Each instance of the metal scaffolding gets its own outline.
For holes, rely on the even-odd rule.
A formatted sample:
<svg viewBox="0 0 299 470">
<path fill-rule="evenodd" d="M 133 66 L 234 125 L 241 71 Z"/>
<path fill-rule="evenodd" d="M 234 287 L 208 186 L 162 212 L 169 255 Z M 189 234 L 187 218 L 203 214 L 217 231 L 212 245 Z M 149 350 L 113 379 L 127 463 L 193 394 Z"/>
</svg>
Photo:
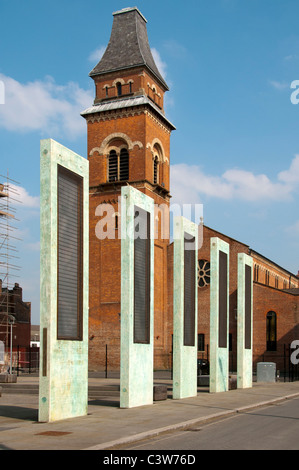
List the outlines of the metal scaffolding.
<svg viewBox="0 0 299 470">
<path fill-rule="evenodd" d="M 18 250 L 16 245 L 17 241 L 21 240 L 17 235 L 18 226 L 16 226 L 19 221 L 16 216 L 17 210 L 16 205 L 21 203 L 19 189 L 18 191 L 19 183 L 6 176 L 0 174 L 0 339 L 5 345 L 7 351 L 12 337 L 11 325 L 14 321 L 15 294 L 13 292 L 14 280 L 19 277 L 18 272 L 22 269 L 18 265 Z"/>
</svg>

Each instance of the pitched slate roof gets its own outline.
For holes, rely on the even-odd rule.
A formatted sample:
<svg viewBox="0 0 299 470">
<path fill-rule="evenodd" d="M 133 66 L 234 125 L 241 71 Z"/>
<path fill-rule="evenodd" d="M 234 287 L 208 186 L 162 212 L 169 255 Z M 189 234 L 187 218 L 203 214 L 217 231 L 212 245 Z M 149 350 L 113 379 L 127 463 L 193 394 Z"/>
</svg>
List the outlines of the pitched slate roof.
<svg viewBox="0 0 299 470">
<path fill-rule="evenodd" d="M 144 66 L 150 70 L 158 80 L 163 87 L 167 90 L 169 89 L 158 69 L 153 58 L 149 44 L 146 26 L 146 20 L 137 7 L 123 9 L 112 14 L 114 17 L 110 39 L 108 45 L 104 54 L 100 61 L 89 74 L 91 77 L 110 72 L 140 66 Z"/>
</svg>

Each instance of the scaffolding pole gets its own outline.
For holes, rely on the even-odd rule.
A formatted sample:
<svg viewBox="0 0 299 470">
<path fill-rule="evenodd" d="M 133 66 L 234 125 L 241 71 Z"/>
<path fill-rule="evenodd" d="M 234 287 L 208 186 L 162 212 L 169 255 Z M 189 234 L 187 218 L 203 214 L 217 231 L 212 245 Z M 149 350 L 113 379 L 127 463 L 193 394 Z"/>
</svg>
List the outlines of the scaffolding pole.
<svg viewBox="0 0 299 470">
<path fill-rule="evenodd" d="M 18 235 L 17 205 L 21 203 L 19 188 L 21 184 L 10 178 L 8 171 L 6 176 L 0 174 L 0 341 L 3 341 L 6 351 L 12 348 L 12 318 L 15 311 L 15 294 L 13 290 L 14 279 L 18 277 L 18 273 L 21 268 L 17 265 L 18 251 L 15 243 L 21 239 Z M 10 354 L 12 355 L 12 349 Z"/>
</svg>

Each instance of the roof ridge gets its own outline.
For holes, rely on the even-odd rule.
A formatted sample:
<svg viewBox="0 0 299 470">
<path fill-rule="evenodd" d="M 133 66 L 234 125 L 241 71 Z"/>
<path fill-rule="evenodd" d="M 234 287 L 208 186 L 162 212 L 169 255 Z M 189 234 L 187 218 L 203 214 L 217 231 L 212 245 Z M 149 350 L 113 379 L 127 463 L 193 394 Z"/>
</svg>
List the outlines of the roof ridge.
<svg viewBox="0 0 299 470">
<path fill-rule="evenodd" d="M 126 13 L 130 11 L 134 11 L 134 10 L 138 12 L 139 14 L 147 24 L 147 21 L 143 14 L 141 13 L 139 9 L 135 6 L 136 7 L 129 7 L 119 10 L 115 12 L 113 12 L 113 16 L 124 13 Z"/>
<path fill-rule="evenodd" d="M 136 35 L 139 49 L 144 63 L 146 64 L 146 61 L 144 57 L 142 49 L 140 45 L 140 41 L 138 33 L 137 17 L 135 15 L 135 21 Z"/>
</svg>

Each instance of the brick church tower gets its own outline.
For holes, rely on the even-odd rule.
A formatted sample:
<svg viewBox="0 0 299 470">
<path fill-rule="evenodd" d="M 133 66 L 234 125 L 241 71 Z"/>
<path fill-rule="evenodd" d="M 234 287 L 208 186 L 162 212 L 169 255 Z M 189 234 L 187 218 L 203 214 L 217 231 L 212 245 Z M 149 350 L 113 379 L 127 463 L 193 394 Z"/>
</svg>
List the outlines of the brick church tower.
<svg viewBox="0 0 299 470">
<path fill-rule="evenodd" d="M 149 45 L 145 19 L 136 7 L 115 12 L 110 40 L 102 59 L 89 74 L 95 83 L 95 98 L 93 106 L 81 113 L 87 122 L 88 142 L 88 156 L 90 167 L 90 264 L 89 297 L 89 369 L 100 370 L 105 366 L 107 344 L 108 369 L 119 369 L 120 361 L 120 336 L 121 242 L 119 232 L 120 228 L 118 200 L 123 185 L 131 185 L 153 198 L 155 203 L 161 207 L 169 206 L 170 135 L 174 127 L 164 114 L 164 93 L 169 89 L 155 63 Z M 154 368 L 169 368 L 169 354 L 164 353 L 171 350 L 169 331 L 172 318 L 168 318 L 167 253 L 170 238 L 161 225 L 161 212 L 157 211 L 156 217 L 155 260 L 154 329 Z M 109 237 L 99 236 L 99 229 L 106 229 L 104 224 L 108 219 Z M 116 211 L 110 215 L 105 210 L 107 204 Z"/>
</svg>

